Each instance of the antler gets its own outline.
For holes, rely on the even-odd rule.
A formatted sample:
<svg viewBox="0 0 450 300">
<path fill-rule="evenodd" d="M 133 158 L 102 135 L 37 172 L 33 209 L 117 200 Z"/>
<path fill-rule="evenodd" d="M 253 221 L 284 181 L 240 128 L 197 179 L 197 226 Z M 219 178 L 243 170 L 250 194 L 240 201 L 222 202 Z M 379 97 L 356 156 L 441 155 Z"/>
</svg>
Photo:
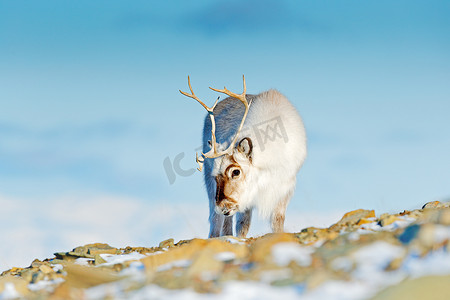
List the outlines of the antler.
<svg viewBox="0 0 450 300">
<path fill-rule="evenodd" d="M 220 153 L 221 154 L 214 157 L 217 157 L 231 152 L 233 148 L 237 141 L 238 137 L 239 134 L 242 129 L 244 123 L 248 113 L 249 108 L 249 104 L 246 98 L 246 86 L 245 77 L 243 74 L 243 90 L 242 94 L 236 94 L 230 91 L 225 87 L 223 88 L 225 89 L 217 89 L 209 87 L 212 91 L 213 90 L 217 92 L 223 93 L 231 97 L 235 98 L 239 100 L 243 103 L 245 107 L 245 111 L 243 116 L 239 127 L 233 140 L 230 144 L 228 148 Z"/>
<path fill-rule="evenodd" d="M 233 140 L 227 149 L 223 151 L 218 152 L 217 147 L 215 131 L 216 130 L 214 114 L 213 113 L 214 109 L 218 103 L 219 97 L 211 108 L 205 105 L 194 93 L 191 86 L 189 75 L 188 78 L 188 83 L 191 94 L 189 94 L 180 90 L 180 93 L 197 101 L 207 110 L 210 117 L 212 127 L 211 130 L 212 137 L 211 140 L 211 149 L 207 153 L 203 153 L 200 157 L 196 153 L 196 161 L 199 165 L 198 171 L 202 171 L 202 167 L 204 162 L 204 158 L 215 158 L 226 154 L 231 152 L 238 139 L 238 136 L 242 128 L 249 110 L 249 104 L 246 98 L 246 87 L 245 78 L 243 74 L 243 90 L 242 94 L 236 94 L 230 91 L 224 87 L 224 89 L 215 89 L 210 87 L 211 90 L 222 93 L 239 100 L 243 103 L 245 107 L 245 111 L 239 127 Z"/>
</svg>

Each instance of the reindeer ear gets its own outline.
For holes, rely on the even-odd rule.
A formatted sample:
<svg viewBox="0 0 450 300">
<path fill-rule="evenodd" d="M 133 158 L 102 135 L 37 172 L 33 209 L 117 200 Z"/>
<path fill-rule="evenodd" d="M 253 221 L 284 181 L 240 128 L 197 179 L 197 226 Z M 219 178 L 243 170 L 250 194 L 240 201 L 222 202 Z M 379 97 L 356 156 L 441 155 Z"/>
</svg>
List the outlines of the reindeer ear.
<svg viewBox="0 0 450 300">
<path fill-rule="evenodd" d="M 239 143 L 237 148 L 239 152 L 240 152 L 244 154 L 248 157 L 251 157 L 253 146 L 251 138 L 247 137 L 244 137 Z"/>
</svg>

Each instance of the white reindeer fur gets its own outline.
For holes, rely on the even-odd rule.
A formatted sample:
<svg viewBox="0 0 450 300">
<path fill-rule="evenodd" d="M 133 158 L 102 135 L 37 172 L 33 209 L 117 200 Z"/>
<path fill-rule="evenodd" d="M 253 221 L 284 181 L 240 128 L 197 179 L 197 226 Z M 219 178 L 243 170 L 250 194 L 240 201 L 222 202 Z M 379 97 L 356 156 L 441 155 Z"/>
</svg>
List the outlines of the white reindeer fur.
<svg viewBox="0 0 450 300">
<path fill-rule="evenodd" d="M 265 218 L 273 217 L 276 211 L 284 217 L 286 207 L 294 191 L 296 183 L 296 175 L 301 167 L 306 156 L 306 136 L 302 120 L 297 111 L 287 98 L 274 89 L 255 95 L 246 95 L 247 99 L 250 104 L 249 111 L 242 130 L 237 140 L 238 144 L 244 137 L 249 137 L 253 144 L 251 161 L 234 147 L 232 157 L 239 164 L 245 177 L 237 189 L 235 197 L 238 203 L 239 208 L 237 216 L 241 220 L 245 211 L 250 209 L 256 208 L 261 216 Z M 216 206 L 216 176 L 222 173 L 230 163 L 230 154 L 213 159 L 205 158 L 204 178 L 210 204 L 210 237 L 228 234 L 232 234 L 231 225 L 232 219 L 218 212 Z M 216 138 L 220 149 L 225 149 L 233 139 L 244 114 L 244 106 L 239 100 L 229 97 L 218 103 L 214 111 L 216 126 Z M 263 151 L 254 134 L 254 128 L 260 124 L 273 119 L 279 117 L 287 135 L 287 142 L 281 138 L 265 143 Z M 211 130 L 211 122 L 208 114 L 205 119 L 203 134 L 203 152 L 205 153 L 210 150 Z M 248 232 L 244 231 L 243 236 Z"/>
</svg>

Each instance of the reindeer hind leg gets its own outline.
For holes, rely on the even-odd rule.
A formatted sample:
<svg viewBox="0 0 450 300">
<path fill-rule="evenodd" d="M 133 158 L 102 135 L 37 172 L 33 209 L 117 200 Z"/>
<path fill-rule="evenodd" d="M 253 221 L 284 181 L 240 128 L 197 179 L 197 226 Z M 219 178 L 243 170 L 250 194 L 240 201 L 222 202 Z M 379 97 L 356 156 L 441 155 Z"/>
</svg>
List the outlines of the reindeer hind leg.
<svg viewBox="0 0 450 300">
<path fill-rule="evenodd" d="M 287 206 L 291 198 L 293 193 L 289 192 L 287 195 L 280 200 L 271 217 L 271 227 L 273 232 L 283 232 L 284 230 L 285 215 Z"/>
</svg>

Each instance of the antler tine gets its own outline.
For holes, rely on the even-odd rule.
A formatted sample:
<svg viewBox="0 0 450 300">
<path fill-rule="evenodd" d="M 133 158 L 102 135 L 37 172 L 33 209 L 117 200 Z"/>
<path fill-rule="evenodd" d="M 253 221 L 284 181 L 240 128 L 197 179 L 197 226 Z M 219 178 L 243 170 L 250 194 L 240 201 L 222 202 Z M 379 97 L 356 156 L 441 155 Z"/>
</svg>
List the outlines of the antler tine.
<svg viewBox="0 0 450 300">
<path fill-rule="evenodd" d="M 249 108 L 249 104 L 246 98 L 246 84 L 244 74 L 243 77 L 243 90 L 242 94 L 237 94 L 230 91 L 224 87 L 224 89 L 216 89 L 209 87 L 213 90 L 222 93 L 239 100 L 243 103 L 245 107 L 245 111 L 242 119 L 238 129 L 234 138 L 227 149 L 218 153 L 217 149 L 216 136 L 215 132 L 216 130 L 216 126 L 214 114 L 214 109 L 218 103 L 220 97 L 219 96 L 212 107 L 206 106 L 195 94 L 192 89 L 190 81 L 190 77 L 188 75 L 188 83 L 191 94 L 179 90 L 181 94 L 194 99 L 198 102 L 208 111 L 211 122 L 211 149 L 206 153 L 201 153 L 201 157 L 196 154 L 196 161 L 199 166 L 198 170 L 201 171 L 204 163 L 204 158 L 216 158 L 231 152 L 233 148 L 237 141 L 240 132 L 243 126 L 245 120 L 248 113 Z"/>
<path fill-rule="evenodd" d="M 245 77 L 243 74 L 243 93 L 241 94 L 237 94 L 230 91 L 225 87 L 223 88 L 225 89 L 217 89 L 210 87 L 209 88 L 217 92 L 223 93 L 231 97 L 239 99 L 239 100 L 245 104 L 244 102 L 247 102 L 245 97 L 246 93 L 246 86 Z"/>
<path fill-rule="evenodd" d="M 190 79 L 189 75 L 188 77 L 188 83 L 191 94 L 189 94 L 180 90 L 178 91 L 182 94 L 186 96 L 194 99 L 200 103 L 208 112 L 212 113 L 214 108 L 217 103 L 217 101 L 212 108 L 210 108 L 207 106 L 195 95 L 191 86 Z"/>
<path fill-rule="evenodd" d="M 180 90 L 179 90 L 181 94 L 194 99 L 198 102 L 207 110 L 210 117 L 212 127 L 211 134 L 212 134 L 211 141 L 211 150 L 209 151 L 205 154 L 202 153 L 200 157 L 196 153 L 196 161 L 199 165 L 198 171 L 202 171 L 203 165 L 205 156 L 206 157 L 217 157 L 224 154 L 219 154 L 217 151 L 217 146 L 215 132 L 216 129 L 215 122 L 214 114 L 213 113 L 214 109 L 218 103 L 220 97 L 218 97 L 213 106 L 209 107 L 202 102 L 195 94 L 193 91 L 190 81 L 190 77 L 188 75 L 188 83 L 191 94 L 189 94 Z"/>
<path fill-rule="evenodd" d="M 198 163 L 199 167 L 196 169 L 201 172 L 202 171 L 204 162 L 204 159 L 201 155 L 199 158 L 198 153 L 196 153 L 196 162 Z"/>
<path fill-rule="evenodd" d="M 242 94 L 237 94 L 230 91 L 225 87 L 222 89 L 209 88 L 218 92 L 223 93 L 231 97 L 235 98 L 239 100 L 243 103 L 245 107 L 245 111 L 238 129 L 233 140 L 229 145 L 227 149 L 218 153 L 214 149 L 214 153 L 211 155 L 212 150 L 205 154 L 204 153 L 204 157 L 210 158 L 214 158 L 231 152 L 235 145 L 239 136 L 240 131 L 241 131 L 249 110 L 249 104 L 246 98 L 246 86 L 245 77 L 243 74 L 243 90 Z M 213 144 L 215 147 L 215 130 L 212 130 L 212 138 L 214 142 Z M 214 122 L 212 128 L 215 129 Z"/>
</svg>

